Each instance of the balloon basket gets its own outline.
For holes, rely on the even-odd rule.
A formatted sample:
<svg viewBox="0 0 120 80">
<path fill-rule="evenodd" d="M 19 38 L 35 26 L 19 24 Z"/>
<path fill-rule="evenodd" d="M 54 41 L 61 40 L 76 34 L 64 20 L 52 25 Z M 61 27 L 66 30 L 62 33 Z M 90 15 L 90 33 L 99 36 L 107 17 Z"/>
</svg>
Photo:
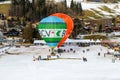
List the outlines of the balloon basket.
<svg viewBox="0 0 120 80">
<path fill-rule="evenodd" d="M 53 52 L 52 51 L 51 56 L 55 56 L 55 53 Z"/>
<path fill-rule="evenodd" d="M 55 56 L 54 50 L 54 46 L 53 48 L 52 46 L 51 51 L 52 49 L 51 56 Z"/>
</svg>

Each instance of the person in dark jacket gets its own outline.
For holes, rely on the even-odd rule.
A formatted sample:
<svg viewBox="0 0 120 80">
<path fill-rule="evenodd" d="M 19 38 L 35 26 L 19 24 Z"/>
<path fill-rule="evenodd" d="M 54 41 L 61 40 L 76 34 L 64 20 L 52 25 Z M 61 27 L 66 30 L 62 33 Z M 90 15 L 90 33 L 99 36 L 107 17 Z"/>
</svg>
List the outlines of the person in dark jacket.
<svg viewBox="0 0 120 80">
<path fill-rule="evenodd" d="M 100 56 L 100 52 L 98 52 L 98 56 Z"/>
<path fill-rule="evenodd" d="M 87 62 L 87 58 L 83 57 L 83 61 L 86 62 Z"/>
</svg>

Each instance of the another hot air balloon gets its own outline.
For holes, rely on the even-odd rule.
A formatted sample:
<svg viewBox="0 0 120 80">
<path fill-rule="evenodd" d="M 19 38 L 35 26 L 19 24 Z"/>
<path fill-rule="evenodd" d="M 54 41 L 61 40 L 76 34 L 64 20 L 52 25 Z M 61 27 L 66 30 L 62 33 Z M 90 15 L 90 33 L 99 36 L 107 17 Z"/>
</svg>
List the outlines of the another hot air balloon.
<svg viewBox="0 0 120 80">
<path fill-rule="evenodd" d="M 52 55 L 54 52 L 53 51 L 54 49 L 58 44 L 61 40 L 65 34 L 66 32 L 67 26 L 64 20 L 58 17 L 54 16 L 50 16 L 48 17 L 47 17 L 41 20 L 39 25 L 38 26 L 39 32 L 41 36 L 43 39 L 44 40 L 46 41 L 47 45 L 51 47 L 52 49 Z"/>
<path fill-rule="evenodd" d="M 74 25 L 73 21 L 71 17 L 65 14 L 61 13 L 56 13 L 51 15 L 52 16 L 56 16 L 63 19 L 66 23 L 67 25 L 67 30 L 65 35 L 61 41 L 59 43 L 57 47 L 60 47 L 70 35 L 71 34 L 74 27 Z"/>
</svg>

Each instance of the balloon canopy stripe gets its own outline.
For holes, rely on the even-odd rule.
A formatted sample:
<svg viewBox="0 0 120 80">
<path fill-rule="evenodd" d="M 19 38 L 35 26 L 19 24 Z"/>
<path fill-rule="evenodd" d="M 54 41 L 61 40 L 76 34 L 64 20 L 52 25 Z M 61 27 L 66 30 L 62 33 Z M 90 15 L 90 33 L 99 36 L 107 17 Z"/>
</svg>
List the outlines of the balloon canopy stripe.
<svg viewBox="0 0 120 80">
<path fill-rule="evenodd" d="M 48 46 L 53 47 L 55 47 L 59 44 L 57 43 L 47 43 Z"/>
<path fill-rule="evenodd" d="M 65 23 L 58 23 L 60 24 L 52 23 L 47 24 L 43 23 L 39 23 L 41 24 L 37 27 L 40 29 L 66 29 L 67 27 Z"/>
<path fill-rule="evenodd" d="M 56 22 L 55 23 L 57 22 L 60 23 L 60 22 L 64 23 L 66 22 L 62 19 L 58 17 L 54 16 L 50 17 L 52 16 L 47 16 L 49 17 L 44 18 L 39 22 L 42 23 L 40 22 L 52 23 Z"/>
<path fill-rule="evenodd" d="M 43 38 L 45 41 L 50 42 L 58 42 L 63 38 L 53 38 L 55 39 L 51 38 Z"/>
<path fill-rule="evenodd" d="M 65 22 L 40 22 L 41 25 L 41 23 L 44 24 L 52 24 L 50 23 L 57 24 L 65 24 Z"/>
</svg>

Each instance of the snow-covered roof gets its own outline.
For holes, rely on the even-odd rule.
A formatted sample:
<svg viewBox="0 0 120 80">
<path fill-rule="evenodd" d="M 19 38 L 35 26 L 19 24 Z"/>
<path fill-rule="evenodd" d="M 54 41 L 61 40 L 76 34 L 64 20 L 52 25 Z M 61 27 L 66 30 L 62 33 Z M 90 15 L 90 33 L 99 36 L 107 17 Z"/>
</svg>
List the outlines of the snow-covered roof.
<svg viewBox="0 0 120 80">
<path fill-rule="evenodd" d="M 34 40 L 34 43 L 41 43 L 45 44 L 47 43 L 43 40 Z"/>
<path fill-rule="evenodd" d="M 80 42 L 84 43 L 87 42 L 85 43 L 94 42 L 102 42 L 100 40 L 94 41 L 95 40 L 84 39 L 80 40 L 82 39 L 68 39 L 64 42 Z"/>
<path fill-rule="evenodd" d="M 116 43 L 120 42 L 120 39 L 112 39 L 110 40 L 102 40 L 102 42 L 109 43 Z"/>
<path fill-rule="evenodd" d="M 115 35 L 120 35 L 120 32 L 113 32 L 110 34 Z"/>
<path fill-rule="evenodd" d="M 112 42 L 120 42 L 120 38 L 116 39 L 111 39 Z"/>
</svg>

